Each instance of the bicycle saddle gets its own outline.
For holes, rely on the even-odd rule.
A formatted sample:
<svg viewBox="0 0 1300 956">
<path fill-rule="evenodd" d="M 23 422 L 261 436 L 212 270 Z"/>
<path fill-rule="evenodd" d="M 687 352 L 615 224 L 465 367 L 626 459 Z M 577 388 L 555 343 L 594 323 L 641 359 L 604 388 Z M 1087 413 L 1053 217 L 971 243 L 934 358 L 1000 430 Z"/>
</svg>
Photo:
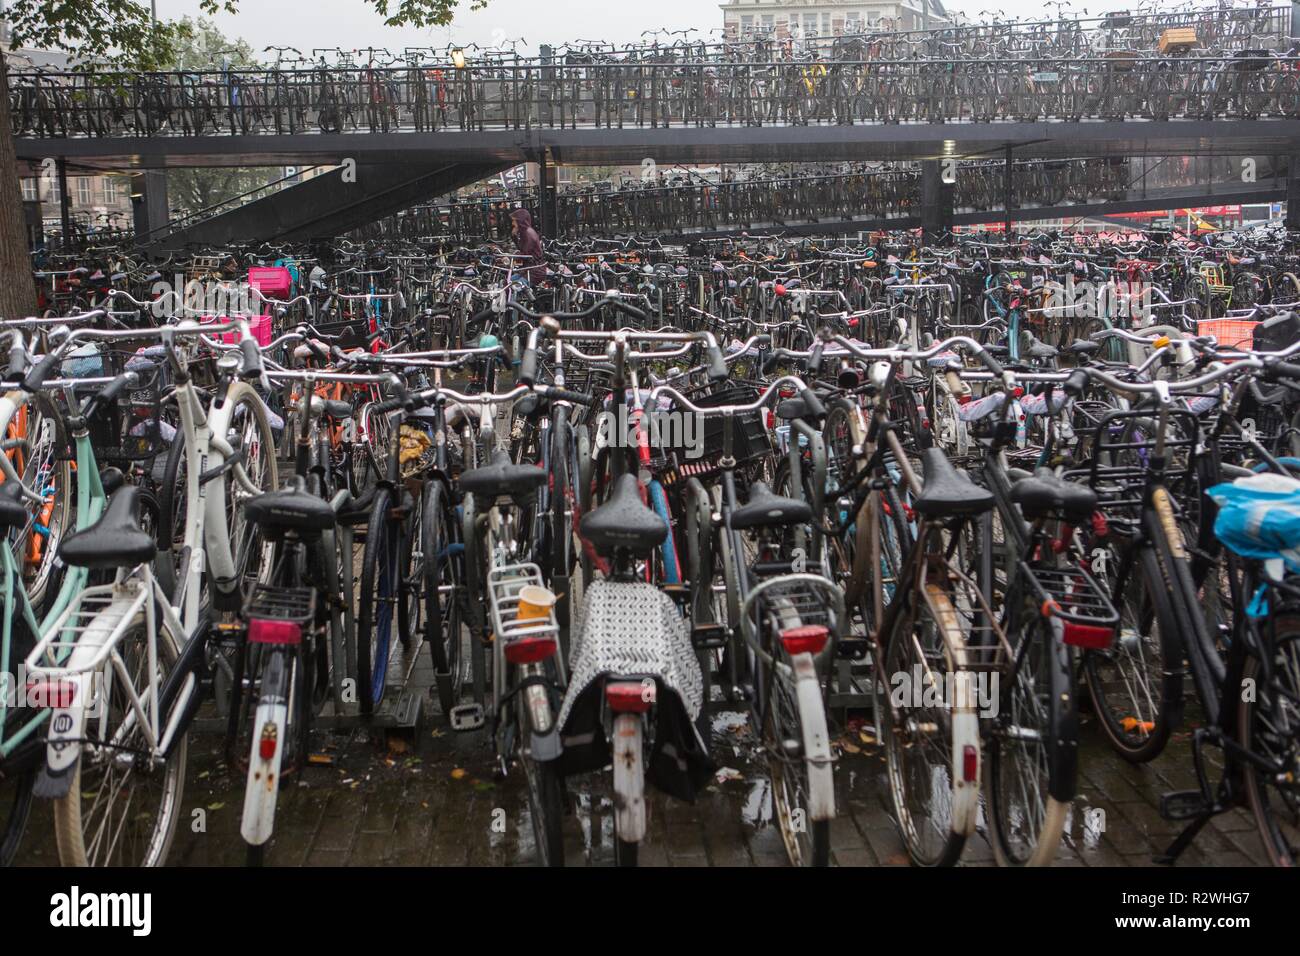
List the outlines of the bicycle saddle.
<svg viewBox="0 0 1300 956">
<path fill-rule="evenodd" d="M 499 450 L 493 453 L 491 464 L 463 472 L 459 478 L 462 492 L 486 496 L 491 498 L 523 495 L 531 492 L 547 481 L 547 472 L 535 465 L 513 463 L 505 451 Z"/>
<path fill-rule="evenodd" d="M 17 482 L 6 481 L 0 484 L 0 528 L 20 528 L 25 526 L 30 517 L 29 513 L 23 503 L 20 486 Z"/>
<path fill-rule="evenodd" d="M 1091 355 L 1095 354 L 1101 350 L 1101 343 L 1095 341 L 1080 339 L 1076 339 L 1065 348 L 1066 352 L 1077 355 Z"/>
<path fill-rule="evenodd" d="M 786 421 L 792 421 L 805 418 L 809 415 L 805 401 L 800 397 L 783 400 L 776 405 L 776 417 Z"/>
<path fill-rule="evenodd" d="M 1097 506 L 1097 495 L 1091 488 L 1070 482 L 1056 476 L 1046 469 L 1042 469 L 1033 476 L 1021 479 L 1012 485 L 1010 497 L 1017 504 L 1026 519 L 1033 520 L 1059 515 L 1072 525 L 1087 522 Z"/>
<path fill-rule="evenodd" d="M 607 500 L 583 517 L 580 523 L 580 533 L 603 555 L 620 548 L 635 552 L 647 552 L 661 544 L 667 536 L 668 527 L 664 519 L 641 501 L 638 483 L 635 475 L 623 474 L 617 479 Z"/>
<path fill-rule="evenodd" d="M 924 478 L 924 489 L 913 505 L 918 514 L 934 517 L 977 515 L 993 508 L 994 500 L 991 492 L 974 484 L 969 477 L 955 469 L 943 451 L 934 446 L 923 450 L 922 459 Z"/>
<path fill-rule="evenodd" d="M 244 505 L 246 519 L 276 538 L 287 531 L 294 531 L 303 536 L 314 535 L 335 525 L 337 516 L 329 503 L 322 498 L 307 492 L 302 478 L 294 476 L 284 488 L 248 499 Z"/>
<path fill-rule="evenodd" d="M 1058 348 L 1039 341 L 1034 341 L 1030 346 L 1028 350 L 1028 357 L 1037 360 L 1052 359 L 1058 355 Z"/>
<path fill-rule="evenodd" d="M 113 494 L 103 515 L 93 524 L 66 537 L 58 547 L 58 555 L 68 565 L 93 569 L 110 569 L 133 566 L 153 559 L 156 552 L 155 539 L 139 524 L 139 487 L 126 485 Z"/>
<path fill-rule="evenodd" d="M 786 526 L 811 521 L 811 508 L 807 503 L 794 499 L 775 495 L 765 483 L 756 481 L 751 486 L 748 502 L 731 514 L 731 527 L 737 529 Z"/>
</svg>

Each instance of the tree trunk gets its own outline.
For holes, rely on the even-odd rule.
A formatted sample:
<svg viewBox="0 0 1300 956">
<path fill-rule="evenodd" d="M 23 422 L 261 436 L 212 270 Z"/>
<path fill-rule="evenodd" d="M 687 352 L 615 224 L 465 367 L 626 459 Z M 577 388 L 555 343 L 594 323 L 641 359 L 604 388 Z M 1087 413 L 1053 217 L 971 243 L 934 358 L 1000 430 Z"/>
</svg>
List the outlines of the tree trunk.
<svg viewBox="0 0 1300 956">
<path fill-rule="evenodd" d="M 12 131 L 6 57 L 0 52 L 0 318 L 11 319 L 32 316 L 36 311 L 36 294 L 16 157 L 15 141 Z"/>
</svg>

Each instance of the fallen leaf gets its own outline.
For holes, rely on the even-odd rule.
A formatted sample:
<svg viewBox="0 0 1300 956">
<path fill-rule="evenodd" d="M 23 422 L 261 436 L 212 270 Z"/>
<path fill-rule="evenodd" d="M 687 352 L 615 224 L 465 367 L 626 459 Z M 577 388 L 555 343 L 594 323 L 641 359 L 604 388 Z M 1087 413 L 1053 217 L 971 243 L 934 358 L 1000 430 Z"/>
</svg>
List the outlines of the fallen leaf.
<svg viewBox="0 0 1300 956">
<path fill-rule="evenodd" d="M 730 781 L 739 781 L 744 779 L 743 773 L 733 768 L 723 767 L 716 772 L 715 777 L 718 783 L 721 784 Z"/>
<path fill-rule="evenodd" d="M 407 752 L 409 745 L 404 739 L 396 737 L 390 737 L 388 741 L 388 749 L 390 753 L 401 754 Z"/>
<path fill-rule="evenodd" d="M 224 802 L 216 802 L 214 803 L 210 804 L 206 807 L 210 811 L 216 811 L 224 808 L 225 804 Z"/>
<path fill-rule="evenodd" d="M 452 770 L 450 774 L 451 778 L 457 780 L 463 779 L 467 776 L 467 772 L 463 769 L 458 767 Z"/>
</svg>

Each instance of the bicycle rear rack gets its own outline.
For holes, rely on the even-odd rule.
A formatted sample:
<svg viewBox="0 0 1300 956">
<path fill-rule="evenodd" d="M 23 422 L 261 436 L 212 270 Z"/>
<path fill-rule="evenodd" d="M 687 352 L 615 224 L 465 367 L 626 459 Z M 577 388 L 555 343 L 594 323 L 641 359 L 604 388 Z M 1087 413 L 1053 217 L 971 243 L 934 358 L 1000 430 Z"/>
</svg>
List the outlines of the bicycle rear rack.
<svg viewBox="0 0 1300 956">
<path fill-rule="evenodd" d="M 305 624 L 314 617 L 316 592 L 309 588 L 274 588 L 268 585 L 259 584 L 254 588 L 246 604 L 244 615 L 246 619 L 272 620 L 293 622 Z"/>
</svg>

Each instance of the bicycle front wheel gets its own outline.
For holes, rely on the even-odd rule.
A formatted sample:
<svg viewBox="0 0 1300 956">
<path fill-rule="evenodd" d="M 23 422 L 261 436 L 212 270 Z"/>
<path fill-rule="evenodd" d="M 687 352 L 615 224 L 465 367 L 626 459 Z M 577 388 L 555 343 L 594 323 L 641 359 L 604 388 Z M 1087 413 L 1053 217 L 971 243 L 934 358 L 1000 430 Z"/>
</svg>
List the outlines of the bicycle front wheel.
<svg viewBox="0 0 1300 956">
<path fill-rule="evenodd" d="M 390 490 L 381 487 L 376 493 L 366 531 L 357 628 L 358 694 L 362 713 L 368 715 L 382 699 L 385 689 L 388 663 L 396 617 L 395 611 L 401 584 L 398 565 L 401 552 L 399 523 L 390 517 L 393 501 Z"/>
<path fill-rule="evenodd" d="M 1254 694 L 1242 694 L 1238 716 L 1238 735 L 1241 746 L 1251 753 L 1258 754 L 1275 762 L 1282 772 L 1270 773 L 1250 765 L 1244 767 L 1247 798 L 1269 861 L 1276 866 L 1300 867 L 1300 786 L 1296 781 L 1300 758 L 1300 731 L 1296 726 L 1295 702 L 1300 699 L 1300 617 L 1280 618 L 1274 625 L 1275 639 L 1267 644 L 1271 660 L 1271 677 L 1266 683 L 1262 678 L 1265 670 L 1257 657 L 1250 657 L 1243 671 L 1243 686 L 1254 686 Z"/>
</svg>

